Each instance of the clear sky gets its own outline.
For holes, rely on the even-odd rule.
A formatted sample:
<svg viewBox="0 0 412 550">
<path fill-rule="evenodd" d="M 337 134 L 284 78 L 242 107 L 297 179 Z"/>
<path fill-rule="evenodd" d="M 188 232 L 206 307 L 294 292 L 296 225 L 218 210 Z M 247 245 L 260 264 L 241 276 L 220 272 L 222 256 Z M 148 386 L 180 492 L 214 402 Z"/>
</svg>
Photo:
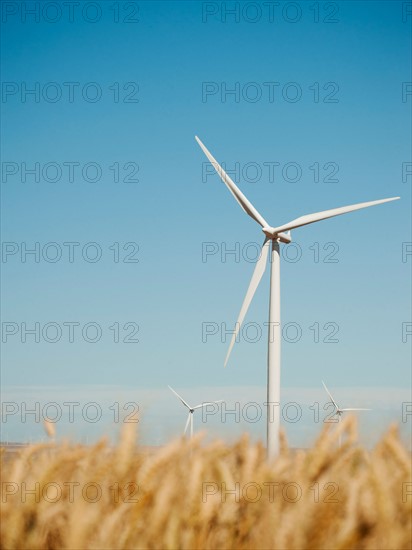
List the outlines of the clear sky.
<svg viewBox="0 0 412 550">
<path fill-rule="evenodd" d="M 193 137 L 196 133 L 270 223 L 277 226 L 306 213 L 397 195 L 401 200 L 293 231 L 294 244 L 282 249 L 281 283 L 284 336 L 282 352 L 282 385 L 288 400 L 326 401 L 321 379 L 350 401 L 346 406 L 372 406 L 380 416 L 363 421 L 379 433 L 391 419 L 401 422 L 401 403 L 411 400 L 411 104 L 411 2 L 93 2 L 2 2 L 2 368 L 3 400 L 18 403 L 36 401 L 93 401 L 107 405 L 112 387 L 120 404 L 136 400 L 147 411 L 146 441 L 160 443 L 179 431 L 186 417 L 166 387 L 168 383 L 196 399 L 248 400 L 265 401 L 268 276 L 262 281 L 246 319 L 247 325 L 225 371 L 222 367 L 232 328 L 252 274 L 257 244 L 264 240 L 259 227 L 242 211 L 211 169 Z M 42 430 L 31 422 L 21 423 L 17 413 L 2 424 L 9 440 L 36 437 Z M 304 444 L 313 427 L 310 420 L 285 426 L 295 444 Z M 264 421 L 244 428 L 263 437 Z M 214 433 L 225 436 L 229 426 L 216 422 Z M 87 427 L 91 438 L 104 430 L 101 424 Z M 163 405 L 153 413 L 155 396 Z M 60 433 L 68 429 L 63 418 Z"/>
</svg>

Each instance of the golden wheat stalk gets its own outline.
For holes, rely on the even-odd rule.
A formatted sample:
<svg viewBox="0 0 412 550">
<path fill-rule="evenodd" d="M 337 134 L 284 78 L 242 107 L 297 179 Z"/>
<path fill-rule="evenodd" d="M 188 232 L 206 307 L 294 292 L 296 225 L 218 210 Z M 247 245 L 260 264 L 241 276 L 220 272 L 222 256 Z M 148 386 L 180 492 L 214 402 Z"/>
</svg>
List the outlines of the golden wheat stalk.
<svg viewBox="0 0 412 550">
<path fill-rule="evenodd" d="M 69 444 L 28 446 L 13 459 L 8 452 L 2 452 L 2 490 L 0 540 L 0 549 L 183 549 L 280 549 L 285 550 L 316 549 L 411 550 L 412 509 L 411 455 L 402 443 L 396 430 L 391 428 L 371 453 L 358 445 L 355 418 L 347 417 L 336 430 L 326 426 L 311 449 L 295 451 L 289 448 L 283 434 L 280 456 L 272 463 L 268 464 L 262 444 L 251 444 L 246 436 L 230 447 L 219 441 L 204 445 L 200 434 L 190 442 L 178 439 L 151 455 L 138 450 L 135 428 L 126 426 L 116 447 L 112 449 L 104 439 L 92 447 Z M 44 425 L 49 437 L 56 437 L 51 423 Z M 341 431 L 345 442 L 338 450 L 337 439 Z"/>
</svg>

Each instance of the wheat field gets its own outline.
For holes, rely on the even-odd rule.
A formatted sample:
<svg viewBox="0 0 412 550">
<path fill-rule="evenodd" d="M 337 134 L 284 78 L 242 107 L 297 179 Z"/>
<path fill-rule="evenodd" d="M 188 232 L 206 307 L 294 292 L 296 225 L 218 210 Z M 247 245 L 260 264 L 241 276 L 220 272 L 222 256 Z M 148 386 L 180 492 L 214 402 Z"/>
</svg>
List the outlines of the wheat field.
<svg viewBox="0 0 412 550">
<path fill-rule="evenodd" d="M 290 450 L 283 435 L 280 455 L 272 465 L 265 460 L 265 450 L 261 444 L 251 444 L 246 436 L 230 447 L 220 441 L 205 445 L 200 434 L 190 442 L 180 438 L 150 455 L 139 450 L 134 425 L 125 425 L 118 444 L 113 448 L 104 440 L 91 447 L 65 443 L 53 443 L 29 446 L 12 459 L 2 453 L 1 549 L 156 549 L 277 549 L 281 550 L 334 549 L 406 550 L 411 548 L 412 508 L 411 455 L 401 442 L 396 427 L 391 428 L 371 452 L 358 445 L 356 420 L 349 416 L 337 428 L 326 425 L 312 448 L 308 450 Z M 344 436 L 341 450 L 337 443 L 340 432 Z"/>
</svg>

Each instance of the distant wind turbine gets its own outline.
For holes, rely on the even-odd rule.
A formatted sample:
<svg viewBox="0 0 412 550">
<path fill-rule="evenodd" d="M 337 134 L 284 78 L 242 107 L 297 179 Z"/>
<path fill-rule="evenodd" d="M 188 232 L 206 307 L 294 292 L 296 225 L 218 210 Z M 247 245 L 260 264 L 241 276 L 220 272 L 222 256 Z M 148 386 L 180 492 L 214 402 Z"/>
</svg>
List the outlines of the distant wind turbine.
<svg viewBox="0 0 412 550">
<path fill-rule="evenodd" d="M 280 310 L 280 263 L 279 242 L 289 244 L 291 240 L 290 230 L 329 218 L 371 206 L 399 199 L 399 197 L 389 198 L 342 207 L 302 216 L 280 226 L 272 227 L 254 207 L 214 158 L 197 136 L 194 136 L 197 142 L 235 199 L 244 211 L 261 226 L 265 237 L 261 253 L 256 263 L 255 269 L 238 317 L 224 364 L 226 366 L 236 338 L 256 290 L 261 280 L 266 268 L 270 245 L 271 245 L 271 264 L 269 310 L 268 359 L 267 400 L 267 453 L 269 459 L 273 459 L 279 452 L 280 404 L 280 377 L 281 363 L 280 359 L 281 339 Z M 269 414 L 271 405 L 274 409 L 273 415 Z M 273 419 L 273 428 L 270 421 L 271 415 Z"/>
<path fill-rule="evenodd" d="M 194 437 L 193 436 L 193 415 L 195 410 L 202 408 L 207 405 L 221 403 L 223 400 L 214 401 L 210 402 L 205 402 L 199 405 L 193 407 L 188 404 L 172 387 L 168 386 L 169 388 L 189 411 L 183 435 L 185 435 L 190 423 L 190 438 Z"/>
<path fill-rule="evenodd" d="M 342 408 L 338 406 L 336 402 L 333 398 L 330 392 L 323 381 L 322 382 L 324 388 L 331 400 L 331 401 L 335 408 L 335 412 L 333 416 L 337 416 L 339 422 L 341 417 L 344 412 L 357 411 L 367 411 L 372 409 L 366 408 Z M 339 436 L 339 448 L 341 445 L 341 436 Z"/>
</svg>

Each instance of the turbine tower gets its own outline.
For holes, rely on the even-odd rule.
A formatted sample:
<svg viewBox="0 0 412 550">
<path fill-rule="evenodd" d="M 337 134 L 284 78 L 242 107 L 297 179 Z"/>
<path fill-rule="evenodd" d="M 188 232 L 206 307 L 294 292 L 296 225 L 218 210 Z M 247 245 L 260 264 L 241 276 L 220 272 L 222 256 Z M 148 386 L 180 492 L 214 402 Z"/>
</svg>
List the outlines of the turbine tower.
<svg viewBox="0 0 412 550">
<path fill-rule="evenodd" d="M 189 411 L 188 415 L 183 434 L 184 436 L 186 433 L 190 423 L 190 438 L 194 437 L 193 436 L 193 415 L 195 410 L 202 408 L 207 405 L 220 403 L 224 400 L 220 400 L 211 402 L 205 402 L 199 405 L 193 407 L 188 404 L 172 387 L 168 386 L 169 388 L 176 396 Z"/>
<path fill-rule="evenodd" d="M 325 390 L 330 398 L 333 405 L 335 407 L 335 411 L 334 416 L 336 415 L 338 417 L 338 421 L 339 423 L 341 417 L 344 412 L 355 411 L 363 411 L 372 410 L 368 408 L 342 408 L 338 406 L 336 402 L 333 398 L 330 392 L 323 381 L 322 382 Z M 341 447 L 341 435 L 339 435 L 339 447 Z"/>
<path fill-rule="evenodd" d="M 261 253 L 258 260 L 236 323 L 224 364 L 226 366 L 232 349 L 241 326 L 256 290 L 266 269 L 268 254 L 271 249 L 271 263 L 269 309 L 268 360 L 267 389 L 267 452 L 269 460 L 273 459 L 279 452 L 280 404 L 281 337 L 280 312 L 280 262 L 279 243 L 291 243 L 290 231 L 299 227 L 339 215 L 368 207 L 399 199 L 396 197 L 360 203 L 302 216 L 283 225 L 274 227 L 270 225 L 249 201 L 214 158 L 197 136 L 194 136 L 197 142 L 235 199 L 246 213 L 260 225 L 265 236 Z M 271 407 L 273 407 L 273 415 L 271 415 Z"/>
</svg>

